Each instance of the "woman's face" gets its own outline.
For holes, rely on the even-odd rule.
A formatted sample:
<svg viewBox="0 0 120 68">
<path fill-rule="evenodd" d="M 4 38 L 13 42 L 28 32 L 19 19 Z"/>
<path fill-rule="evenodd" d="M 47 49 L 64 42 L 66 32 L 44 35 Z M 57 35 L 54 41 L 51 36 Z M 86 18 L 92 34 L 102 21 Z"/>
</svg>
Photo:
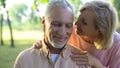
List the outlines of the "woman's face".
<svg viewBox="0 0 120 68">
<path fill-rule="evenodd" d="M 76 23 L 75 24 L 77 28 L 76 33 L 81 36 L 86 36 L 91 39 L 95 39 L 96 37 L 97 35 L 98 37 L 98 29 L 95 28 L 95 24 L 94 20 L 95 16 L 93 11 L 87 10 L 85 10 L 80 13 L 82 14 L 80 14 L 78 19 Z"/>
</svg>

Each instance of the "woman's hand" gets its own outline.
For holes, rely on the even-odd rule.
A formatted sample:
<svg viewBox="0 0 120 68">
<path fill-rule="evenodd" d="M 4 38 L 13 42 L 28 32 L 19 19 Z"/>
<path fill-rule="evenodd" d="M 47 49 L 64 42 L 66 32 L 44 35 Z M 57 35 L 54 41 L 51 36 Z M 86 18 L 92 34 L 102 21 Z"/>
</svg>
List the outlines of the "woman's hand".
<svg viewBox="0 0 120 68">
<path fill-rule="evenodd" d="M 78 49 L 74 50 L 70 53 L 73 53 L 71 55 L 71 59 L 78 65 L 89 65 L 93 68 L 104 68 L 104 67 L 100 61 L 96 58 L 90 54 L 86 51 L 76 50 Z"/>
<path fill-rule="evenodd" d="M 95 57 L 88 53 L 87 52 L 88 60 L 89 65 L 93 67 L 94 68 L 104 68 L 103 64 Z"/>
<path fill-rule="evenodd" d="M 88 63 L 88 59 L 87 52 L 85 51 L 81 51 L 77 49 L 75 49 L 70 52 L 73 54 L 70 55 L 71 59 L 72 60 L 78 65 L 83 65 L 86 64 L 84 65 L 88 64 L 86 65 L 90 64 Z"/>
<path fill-rule="evenodd" d="M 33 48 L 36 49 L 40 49 L 42 46 L 42 41 L 41 40 L 33 44 Z"/>
</svg>

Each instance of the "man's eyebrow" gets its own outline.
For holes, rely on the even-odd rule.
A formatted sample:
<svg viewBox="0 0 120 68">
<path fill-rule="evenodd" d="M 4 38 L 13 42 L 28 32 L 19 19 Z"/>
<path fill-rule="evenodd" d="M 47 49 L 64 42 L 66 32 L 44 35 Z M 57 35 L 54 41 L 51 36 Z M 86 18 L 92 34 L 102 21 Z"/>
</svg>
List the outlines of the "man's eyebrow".
<svg viewBox="0 0 120 68">
<path fill-rule="evenodd" d="M 55 20 L 51 22 L 53 22 L 54 23 L 56 22 L 59 23 L 61 22 Z"/>
</svg>

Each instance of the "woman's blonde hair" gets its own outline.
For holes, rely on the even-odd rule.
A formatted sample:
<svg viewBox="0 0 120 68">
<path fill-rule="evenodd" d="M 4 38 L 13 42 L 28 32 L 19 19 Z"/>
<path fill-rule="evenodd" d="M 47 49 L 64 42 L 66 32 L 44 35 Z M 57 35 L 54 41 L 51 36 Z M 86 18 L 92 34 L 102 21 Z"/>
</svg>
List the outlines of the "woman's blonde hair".
<svg viewBox="0 0 120 68">
<path fill-rule="evenodd" d="M 116 31 L 116 27 L 118 23 L 118 16 L 115 8 L 107 1 L 92 1 L 88 2 L 84 4 L 83 5 L 80 10 L 81 12 L 85 10 L 90 10 L 94 12 L 95 14 L 95 19 L 94 20 L 95 26 L 98 30 L 99 28 L 100 33 L 96 40 L 94 41 L 94 45 L 95 45 L 97 49 L 105 49 L 110 48 L 113 42 L 114 31 L 115 32 Z"/>
</svg>

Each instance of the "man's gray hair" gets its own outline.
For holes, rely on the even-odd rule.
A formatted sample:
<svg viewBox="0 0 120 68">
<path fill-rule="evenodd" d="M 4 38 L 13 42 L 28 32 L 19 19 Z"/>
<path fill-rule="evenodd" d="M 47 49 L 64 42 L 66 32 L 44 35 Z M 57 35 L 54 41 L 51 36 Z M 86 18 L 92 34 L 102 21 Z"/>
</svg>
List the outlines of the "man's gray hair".
<svg viewBox="0 0 120 68">
<path fill-rule="evenodd" d="M 45 13 L 45 16 L 50 17 L 51 17 L 51 11 L 52 11 L 54 7 L 58 6 L 64 8 L 68 7 L 69 8 L 73 11 L 74 14 L 74 10 L 73 7 L 68 1 L 64 0 L 51 0 L 47 6 Z"/>
</svg>

